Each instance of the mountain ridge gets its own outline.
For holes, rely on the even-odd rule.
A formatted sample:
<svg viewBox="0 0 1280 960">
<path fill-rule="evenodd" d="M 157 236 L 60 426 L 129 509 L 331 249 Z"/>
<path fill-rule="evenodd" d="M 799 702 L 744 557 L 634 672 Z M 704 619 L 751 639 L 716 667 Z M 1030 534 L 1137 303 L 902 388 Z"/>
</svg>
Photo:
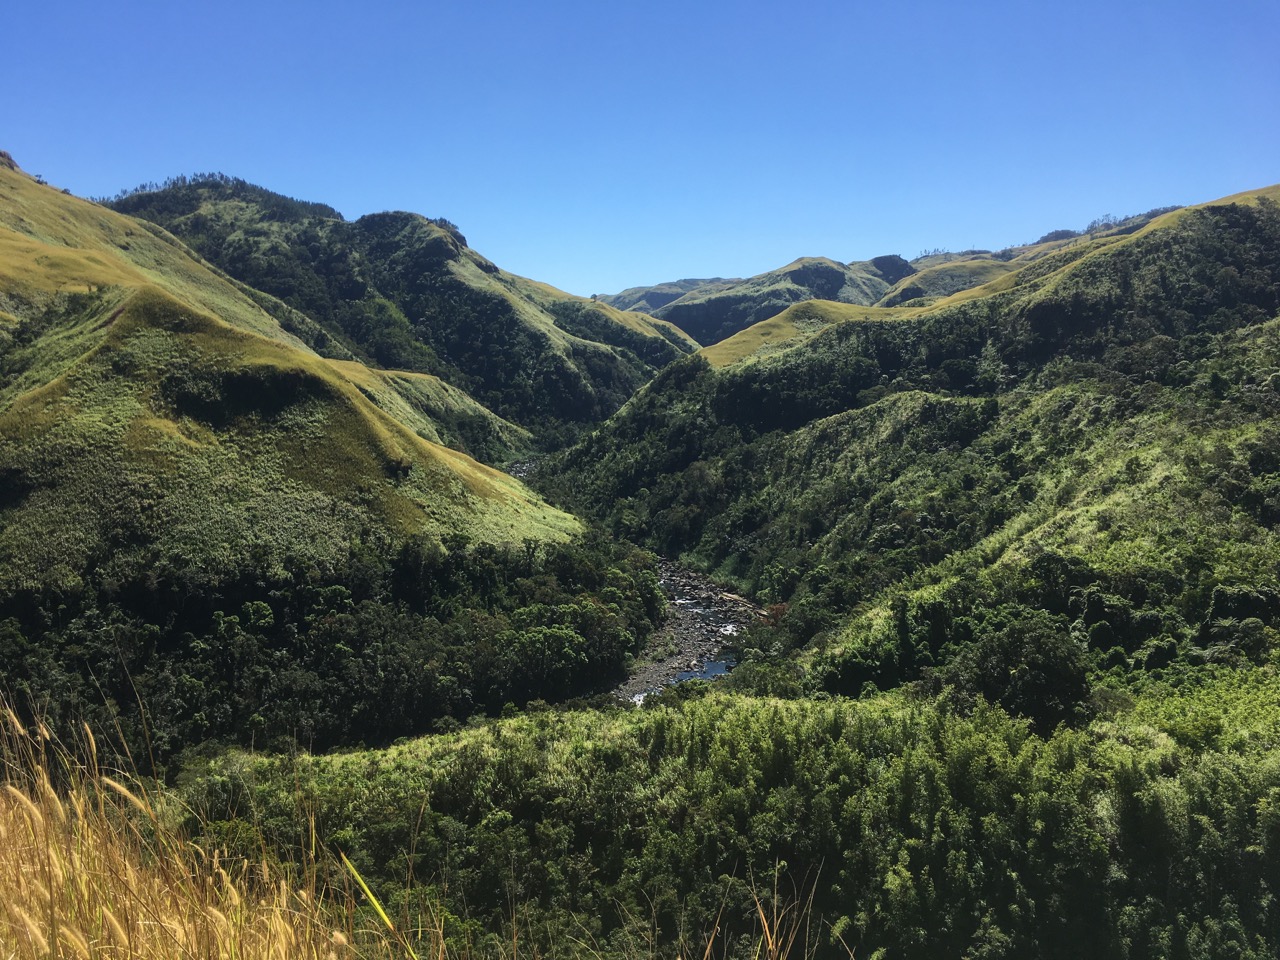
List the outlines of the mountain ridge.
<svg viewBox="0 0 1280 960">
<path fill-rule="evenodd" d="M 17 695 L 6 723 L 42 744 L 89 721 L 105 759 L 119 743 L 144 767 L 143 798 L 181 813 L 183 849 L 223 851 L 208 862 L 315 866 L 323 843 L 341 847 L 339 882 L 361 888 L 343 929 L 382 923 L 408 952 L 425 930 L 433 954 L 631 957 L 688 955 L 975 957 L 1273 958 L 1277 941 L 1280 649 L 1280 187 L 1089 232 L 1055 231 L 1026 247 L 849 264 L 801 257 L 738 307 L 815 293 L 879 298 L 867 305 L 806 298 L 695 353 L 675 328 L 508 273 L 468 248 L 453 224 L 395 212 L 345 222 L 332 209 L 261 192 L 208 200 L 191 184 L 141 197 L 157 218 L 190 190 L 185 236 L 74 199 L 6 167 L 0 155 L 0 685 Z M 607 694 L 636 661 L 664 651 L 662 574 L 652 550 L 685 561 L 761 603 L 758 621 L 731 636 L 737 666 L 715 684 L 691 680 L 626 707 Z M 29 883 L 1 927 L 33 942 L 50 903 Z M 432 441 L 436 436 L 502 463 L 523 451 L 567 447 L 520 463 L 531 487 Z M 502 389 L 523 375 L 529 403 L 580 402 L 583 410 L 545 418 Z M 32 797 L 48 812 L 59 781 L 31 773 Z M 464 388 L 477 382 L 519 419 L 500 419 Z M 201 259 L 213 247 L 230 271 Z"/>
<path fill-rule="evenodd" d="M 930 677 L 959 682 L 968 642 L 1006 629 L 1002 604 L 1048 613 L 1065 636 L 1073 609 L 1069 587 L 1038 585 L 1056 563 L 1070 584 L 1124 598 L 1125 622 L 1147 615 L 1154 634 L 1117 651 L 1101 629 L 1088 648 L 1095 669 L 1114 667 L 1128 683 L 1171 658 L 1196 662 L 1208 645 L 1236 592 L 1280 597 L 1280 584 L 1261 560 L 1274 543 L 1275 436 L 1267 426 L 1280 411 L 1273 372 L 1280 368 L 1280 189 L 1274 187 L 1160 216 L 1140 229 L 1060 248 L 1013 273 L 924 307 L 875 308 L 815 301 L 798 305 L 664 371 L 603 428 L 548 464 L 543 488 L 668 555 L 683 555 L 765 602 L 787 606 L 796 655 L 830 691 L 855 696 L 863 683 L 889 686 Z M 1238 472 L 1246 513 L 1201 462 L 1209 450 Z M 1259 601 L 1251 615 L 1270 631 L 1280 626 L 1280 605 Z M 1235 512 L 1230 553 L 1212 530 Z M 1053 724 L 1068 714 L 1042 713 L 1025 701 L 1023 708 Z M 987 687 L 984 696 L 1009 704 L 1010 691 Z M 1163 540 L 1175 526 L 1186 540 L 1175 549 Z M 1067 645 L 1063 660 L 1084 671 Z"/>
<path fill-rule="evenodd" d="M 373 365 L 432 374 L 463 390 L 504 418 L 530 430 L 536 442 L 553 445 L 613 411 L 656 369 L 697 346 L 674 327 L 644 314 L 624 312 L 503 271 L 471 248 L 453 223 L 401 211 L 369 214 L 352 221 L 325 215 L 325 210 L 228 178 L 183 179 L 113 200 L 113 208 L 151 220 L 189 242 L 198 253 L 238 279 L 273 296 L 316 322 L 326 336 Z"/>
<path fill-rule="evenodd" d="M 236 286 L 206 269 L 190 250 L 157 229 L 38 184 L 16 169 L 0 171 L 0 279 L 13 322 L 5 332 L 0 453 L 8 491 L 2 548 L 5 574 L 76 570 L 118 539 L 119 560 L 129 556 L 127 504 L 140 495 L 154 514 L 183 499 L 186 517 L 169 528 L 152 524 L 143 541 L 191 533 L 171 550 L 208 559 L 249 540 L 312 552 L 329 538 L 296 535 L 285 521 L 274 539 L 265 527 L 249 538 L 234 519 L 247 504 L 266 515 L 272 494 L 253 478 L 278 475 L 285 490 L 295 489 L 293 521 L 318 534 L 328 509 L 347 533 L 336 538 L 336 549 L 358 530 L 362 514 L 402 536 L 414 530 L 468 529 L 477 539 L 517 541 L 523 536 L 562 538 L 577 530 L 576 522 L 546 506 L 516 481 L 434 442 L 443 430 L 428 414 L 433 405 L 517 442 L 519 430 L 430 382 L 406 384 L 403 377 L 317 356 Z M 182 480 L 183 491 L 164 493 L 149 477 L 155 470 Z M 230 509 L 217 484 L 239 491 L 242 506 Z M 80 530 L 75 538 L 35 535 L 34 530 Z M 187 521 L 198 514 L 210 525 L 198 534 Z M 193 509 L 197 501 L 222 510 Z M 325 422 L 331 434 L 313 434 Z"/>
<path fill-rule="evenodd" d="M 1083 231 L 1053 230 L 1034 243 L 1012 246 L 1000 251 L 968 250 L 955 253 L 940 251 L 925 252 L 911 262 L 893 254 L 845 264 L 825 257 L 801 257 L 778 269 L 742 280 L 690 280 L 629 289 L 604 300 L 650 310 L 654 315 L 675 322 L 706 347 L 715 346 L 756 323 L 777 317 L 794 304 L 820 300 L 866 307 L 924 307 L 995 280 L 1060 249 L 1101 238 L 1128 235 L 1177 207 L 1164 207 L 1124 219 L 1100 218 Z"/>
</svg>

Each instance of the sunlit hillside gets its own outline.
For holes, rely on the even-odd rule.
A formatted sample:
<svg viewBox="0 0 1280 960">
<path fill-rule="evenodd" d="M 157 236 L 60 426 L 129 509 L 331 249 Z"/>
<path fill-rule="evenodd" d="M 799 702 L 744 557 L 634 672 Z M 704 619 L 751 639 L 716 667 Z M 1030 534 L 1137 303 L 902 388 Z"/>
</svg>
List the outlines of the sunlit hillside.
<svg viewBox="0 0 1280 960">
<path fill-rule="evenodd" d="M 534 441 L 551 448 L 614 411 L 657 369 L 697 347 L 680 329 L 644 314 L 627 312 L 506 272 L 470 247 L 457 227 L 448 221 L 402 212 L 370 214 L 349 223 L 330 207 L 293 200 L 226 176 L 204 176 L 140 189 L 111 201 L 114 209 L 160 224 L 238 280 L 268 293 L 321 328 L 312 342 L 321 352 L 345 351 L 378 366 L 431 374 L 466 392 L 506 418 L 534 431 Z"/>
<path fill-rule="evenodd" d="M 390 738 L 529 699 L 595 692 L 609 683 L 659 617 L 649 560 L 629 546 L 583 540 L 584 526 L 513 478 L 435 440 L 523 449 L 528 435 L 436 377 L 322 356 L 278 323 L 272 303 L 231 281 L 160 229 L 57 191 L 8 166 L 0 170 L 0 280 L 4 314 L 0 343 L 0 639 L 6 689 L 50 706 L 59 721 L 83 713 L 108 723 L 120 708 L 132 715 L 130 737 L 151 737 L 159 758 L 210 737 L 325 743 Z M 577 606 L 606 589 L 624 591 L 612 605 Z M 528 669 L 523 658 L 544 644 L 543 669 Z"/>
<path fill-rule="evenodd" d="M 574 520 L 548 507 L 511 478 L 423 437 L 443 432 L 430 418 L 433 400 L 448 388 L 317 356 L 234 285 L 160 230 L 38 184 L 17 170 L 0 170 L 0 281 L 12 321 L 6 334 L 0 439 L 6 521 L 0 540 L 3 576 L 14 584 L 69 577 L 104 553 L 123 566 L 143 562 L 143 546 L 166 558 L 180 556 L 213 578 L 237 568 L 250 548 L 329 563 L 371 522 L 394 536 L 460 530 L 492 542 L 566 536 L 577 528 Z M 457 393 L 442 404 L 486 423 L 495 436 L 515 439 L 519 433 Z"/>
<path fill-rule="evenodd" d="M 548 470 L 547 487 L 664 553 L 683 554 L 768 602 L 786 605 L 797 662 L 808 664 L 807 682 L 847 695 L 916 681 L 965 686 L 1052 726 L 1086 704 L 1090 670 L 1135 683 L 1169 664 L 1261 657 L 1274 643 L 1280 584 L 1276 577 L 1277 380 L 1280 363 L 1280 229 L 1273 189 L 1159 217 L 1140 230 L 1070 243 L 978 288 L 921 307 L 878 308 L 819 302 L 799 304 L 665 372 L 608 425 Z M 1057 651 L 1043 668 L 1072 683 L 1052 695 L 1050 675 L 1026 686 L 985 675 L 990 662 L 1017 662 L 1030 649 Z"/>
</svg>

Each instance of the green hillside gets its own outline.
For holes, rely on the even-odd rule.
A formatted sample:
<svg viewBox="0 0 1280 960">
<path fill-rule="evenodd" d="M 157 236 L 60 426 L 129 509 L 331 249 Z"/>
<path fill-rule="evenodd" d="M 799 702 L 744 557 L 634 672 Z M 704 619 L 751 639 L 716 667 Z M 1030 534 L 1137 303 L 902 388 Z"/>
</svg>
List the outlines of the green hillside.
<svg viewBox="0 0 1280 960">
<path fill-rule="evenodd" d="M 189 244 L 196 252 L 241 282 L 269 294 L 318 325 L 322 333 L 310 342 L 320 352 L 347 351 L 372 365 L 433 375 L 462 390 L 507 419 L 533 431 L 537 441 L 549 446 L 613 412 L 660 367 L 697 346 L 677 329 L 643 314 L 628 313 L 506 273 L 469 247 L 461 233 L 449 222 L 400 212 L 372 214 L 349 223 L 329 207 L 296 201 L 225 176 L 174 179 L 164 186 L 123 195 L 111 204 L 116 210 L 157 223 Z"/>
<path fill-rule="evenodd" d="M 804 304 L 775 319 L 735 357 L 724 354 L 734 339 L 692 359 L 666 370 L 606 427 L 558 460 L 545 482 L 571 502 L 667 554 L 683 554 L 768 602 L 789 605 L 785 622 L 820 685 L 854 695 L 869 681 L 883 688 L 926 676 L 975 684 L 976 641 L 1013 645 L 989 655 L 1016 656 L 1020 624 L 1036 623 L 1037 641 L 1060 643 L 1080 676 L 1129 675 L 1177 661 L 1266 656 L 1280 618 L 1274 525 L 1280 332 L 1280 215 L 1274 201 L 1260 197 L 1167 215 L 1136 234 L 1103 238 L 1065 248 L 997 281 L 926 308 L 901 311 L 831 305 L 821 317 Z M 1035 697 L 984 687 L 982 693 L 1031 711 Z M 1085 706 L 1085 685 L 1072 703 L 1046 709 L 1045 723 Z"/>
<path fill-rule="evenodd" d="M 422 732 L 438 720 L 539 697 L 561 698 L 609 683 L 656 617 L 650 561 L 626 547 L 581 539 L 583 527 L 511 477 L 434 441 L 452 432 L 499 452 L 527 444 L 527 435 L 429 374 L 371 369 L 358 361 L 326 359 L 285 330 L 260 303 L 161 229 L 56 191 L 7 166 L 0 170 L 0 280 L 5 316 L 0 334 L 0 652 L 5 690 L 67 716 L 123 714 L 127 741 L 145 732 L 158 757 L 210 739 L 351 742 Z M 621 591 L 609 610 L 591 605 L 605 587 Z M 521 662 L 538 649 L 543 671 Z"/>
<path fill-rule="evenodd" d="M 693 292 L 706 293 L 727 288 L 742 281 L 740 279 L 711 278 L 707 279 L 686 279 L 658 284 L 646 287 L 635 287 L 624 290 L 617 294 L 601 297 L 600 300 L 618 309 L 637 311 L 650 314 L 678 299 Z"/>
<path fill-rule="evenodd" d="M 520 433 L 437 383 L 372 371 L 356 363 L 319 358 L 231 283 L 209 270 L 171 238 L 140 223 L 37 184 L 17 170 L 0 170 L 0 281 L 14 322 L 5 335 L 3 402 L 4 473 L 11 488 L 3 537 L 3 577 L 32 578 L 80 568 L 92 554 L 113 549 L 102 538 L 128 518 L 153 525 L 146 538 L 168 541 L 196 567 L 235 561 L 221 553 L 246 534 L 256 516 L 277 518 L 251 537 L 280 549 L 331 552 L 372 520 L 399 533 L 464 529 L 489 541 L 566 535 L 577 528 L 573 520 L 543 506 L 514 480 L 418 435 L 443 431 L 427 415 L 433 406 L 480 422 L 498 438 L 518 439 Z M 279 500 L 293 500 L 293 509 L 281 511 Z M 404 414 L 403 422 L 388 415 L 386 407 Z M 150 502 L 143 511 L 131 497 Z"/>
<path fill-rule="evenodd" d="M 928 252 L 909 262 L 895 255 L 844 265 L 825 258 L 802 258 L 781 269 L 743 280 L 685 280 L 648 287 L 631 288 L 604 300 L 621 308 L 645 311 L 674 323 L 705 346 L 715 345 L 753 325 L 782 314 L 791 305 L 819 300 L 860 306 L 923 308 L 960 292 L 977 288 L 1020 269 L 1054 252 L 1102 238 L 1115 238 L 1136 232 L 1161 215 L 1178 209 L 1170 206 L 1123 219 L 1099 218 L 1083 231 L 1054 230 L 1034 243 L 994 251 Z M 741 356 L 741 344 L 728 355 Z"/>
<path fill-rule="evenodd" d="M 1027 246 L 846 265 L 813 257 L 747 281 L 689 281 L 589 300 L 504 272 L 473 251 L 449 222 L 393 212 L 357 219 L 217 175 L 178 180 L 116 200 L 146 221 L 38 184 L 0 152 L 0 744 L 40 744 L 7 774 L 11 833 L 72 821 L 38 759 L 96 771 L 119 805 L 96 807 L 143 838 L 179 837 L 193 864 L 240 864 L 260 878 L 326 876 L 345 907 L 324 950 L 359 957 L 375 926 L 412 957 L 595 960 L 1096 957 L 1102 960 L 1270 960 L 1280 941 L 1280 187 L 1046 236 Z M 685 651 L 674 626 L 733 644 L 733 672 L 623 701 L 609 692 L 657 648 Z M 58 929 L 53 895 L 23 874 L 5 920 L 35 952 L 91 955 L 110 934 L 103 910 Z M 755 624 L 736 632 L 696 618 L 723 588 L 759 602 Z M 694 583 L 658 553 L 716 577 L 670 619 L 662 583 Z M 219 880 L 225 912 L 183 874 L 201 916 L 229 930 L 239 894 Z M 271 902 L 300 915 L 320 900 L 288 880 Z M 87 723 L 99 739 L 73 758 L 49 741 Z M 529 468 L 530 487 L 470 455 Z M 708 343 L 700 351 L 676 324 L 683 309 Z M 115 778 L 116 767 L 139 769 L 135 793 Z"/>
<path fill-rule="evenodd" d="M 233 754 L 212 766 L 185 798 L 214 821 L 207 842 L 236 842 L 225 826 L 252 820 L 287 849 L 310 830 L 338 838 L 388 903 L 466 905 L 468 919 L 448 928 L 457 947 L 489 929 L 496 944 L 558 954 L 586 941 L 593 956 L 631 956 L 656 946 L 675 955 L 727 944 L 755 957 L 762 913 L 778 938 L 797 937 L 790 953 L 816 957 L 991 957 L 1268 958 L 1278 940 L 1270 904 L 1280 844 L 1274 807 L 1280 687 L 1272 670 L 1216 670 L 1199 683 L 1142 695 L 1124 714 L 1039 736 L 998 709 L 982 706 L 965 716 L 931 699 L 890 695 L 853 701 L 703 693 L 640 711 L 537 713 L 378 751 L 290 759 Z M 420 880 L 408 893 L 401 880 L 407 868 Z M 252 858 L 254 836 L 245 834 L 239 851 Z M 522 897 L 515 923 L 511 920 L 513 894 Z"/>
</svg>

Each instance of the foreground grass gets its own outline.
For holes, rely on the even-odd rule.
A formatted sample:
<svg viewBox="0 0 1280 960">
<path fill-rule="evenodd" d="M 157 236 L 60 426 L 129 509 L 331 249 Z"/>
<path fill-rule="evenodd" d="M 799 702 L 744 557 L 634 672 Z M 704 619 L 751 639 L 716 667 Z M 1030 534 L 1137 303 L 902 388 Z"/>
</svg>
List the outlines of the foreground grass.
<svg viewBox="0 0 1280 960">
<path fill-rule="evenodd" d="M 398 957 L 414 955 L 400 934 L 366 925 L 357 894 L 347 887 L 326 885 L 317 866 L 287 874 L 269 863 L 227 858 L 189 842 L 169 825 L 164 799 L 122 776 L 110 776 L 98 766 L 89 737 L 86 763 L 74 760 L 71 752 L 52 742 L 43 726 L 28 732 L 11 711 L 6 714 L 2 748 L 4 785 L 0 798 L 0 952 L 8 960 L 63 957 L 102 958 L 283 958 Z"/>
</svg>

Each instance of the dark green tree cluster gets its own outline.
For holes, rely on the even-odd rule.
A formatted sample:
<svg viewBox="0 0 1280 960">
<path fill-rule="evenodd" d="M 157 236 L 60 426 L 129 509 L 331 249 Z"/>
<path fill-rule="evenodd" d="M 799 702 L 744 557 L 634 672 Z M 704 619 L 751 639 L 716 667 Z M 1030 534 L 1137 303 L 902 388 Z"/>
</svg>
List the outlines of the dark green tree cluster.
<svg viewBox="0 0 1280 960">
<path fill-rule="evenodd" d="M 259 205 L 269 220 L 284 220 L 305 217 L 317 217 L 341 220 L 343 216 L 334 208 L 325 204 L 294 199 L 219 172 L 172 176 L 161 182 L 145 182 L 133 188 L 122 190 L 112 197 L 93 198 L 95 202 L 114 207 L 134 207 L 154 210 L 173 217 L 190 211 L 186 191 L 193 189 L 202 189 L 216 196 L 236 196 Z"/>
<path fill-rule="evenodd" d="M 599 692 L 621 678 L 630 659 L 663 613 L 651 556 L 594 536 L 569 544 L 526 543 L 520 547 L 471 544 L 456 535 L 443 543 L 415 538 L 396 547 L 371 540 L 351 543 L 343 563 L 324 571 L 272 557 L 216 581 L 172 563 L 159 563 L 124 580 L 90 573 L 78 589 L 36 588 L 0 598 L 0 683 L 17 702 L 34 705 L 55 721 L 85 716 L 107 731 L 120 721 L 127 747 L 162 761 L 183 748 L 214 742 L 323 749 L 342 744 L 381 743 L 531 700 L 559 700 Z"/>
</svg>

